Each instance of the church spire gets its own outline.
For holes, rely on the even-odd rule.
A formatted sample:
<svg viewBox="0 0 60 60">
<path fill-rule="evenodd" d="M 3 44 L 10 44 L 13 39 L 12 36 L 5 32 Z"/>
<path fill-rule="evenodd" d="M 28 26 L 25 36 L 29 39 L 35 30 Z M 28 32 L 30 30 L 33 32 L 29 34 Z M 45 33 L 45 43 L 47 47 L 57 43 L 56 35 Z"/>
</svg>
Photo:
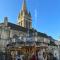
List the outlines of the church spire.
<svg viewBox="0 0 60 60">
<path fill-rule="evenodd" d="M 30 11 L 29 13 L 26 6 L 26 0 L 23 0 L 22 8 L 19 14 L 18 19 L 18 25 L 22 26 L 22 27 L 31 29 L 32 27 L 32 23 Z"/>
<path fill-rule="evenodd" d="M 26 7 L 26 0 L 23 0 L 22 9 L 22 11 L 26 11 L 27 10 Z"/>
</svg>

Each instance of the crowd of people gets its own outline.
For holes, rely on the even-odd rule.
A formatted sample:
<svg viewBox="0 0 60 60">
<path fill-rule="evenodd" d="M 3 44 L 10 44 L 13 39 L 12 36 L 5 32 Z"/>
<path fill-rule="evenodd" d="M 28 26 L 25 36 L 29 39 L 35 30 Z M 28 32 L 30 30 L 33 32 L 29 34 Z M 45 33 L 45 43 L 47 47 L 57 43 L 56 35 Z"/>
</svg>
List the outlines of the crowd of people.
<svg viewBox="0 0 60 60">
<path fill-rule="evenodd" d="M 32 53 L 32 56 L 28 59 L 29 58 L 26 59 L 27 56 L 28 58 L 28 56 L 21 55 L 17 55 L 16 58 L 16 60 L 55 60 L 59 60 L 55 57 L 54 57 L 52 53 L 48 53 L 47 55 L 47 53 L 42 51 L 39 51 L 35 53 Z"/>
</svg>

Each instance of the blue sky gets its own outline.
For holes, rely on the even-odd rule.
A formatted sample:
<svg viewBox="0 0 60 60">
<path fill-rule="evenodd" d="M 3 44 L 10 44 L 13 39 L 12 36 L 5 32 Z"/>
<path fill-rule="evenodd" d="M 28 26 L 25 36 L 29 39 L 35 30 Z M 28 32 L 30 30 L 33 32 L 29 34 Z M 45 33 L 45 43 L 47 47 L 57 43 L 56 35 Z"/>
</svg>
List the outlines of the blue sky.
<svg viewBox="0 0 60 60">
<path fill-rule="evenodd" d="M 27 4 L 27 8 L 29 12 L 30 10 L 32 17 L 32 23 L 33 27 L 39 31 L 47 34 L 51 36 L 56 39 L 58 39 L 60 35 L 60 0 L 26 0 Z M 14 23 L 18 23 L 17 22 L 18 13 L 20 12 L 22 4 L 22 0 L 0 0 L 0 22 L 3 22 L 4 17 L 7 16 L 8 16 L 10 22 Z M 35 16 L 36 14 L 36 18 Z"/>
</svg>

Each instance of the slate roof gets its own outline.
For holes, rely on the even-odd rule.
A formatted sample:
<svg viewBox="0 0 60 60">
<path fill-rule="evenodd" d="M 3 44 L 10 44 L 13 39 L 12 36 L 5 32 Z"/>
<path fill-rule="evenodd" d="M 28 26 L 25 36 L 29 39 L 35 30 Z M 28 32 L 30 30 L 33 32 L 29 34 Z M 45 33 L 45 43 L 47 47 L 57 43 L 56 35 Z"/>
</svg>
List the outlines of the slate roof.
<svg viewBox="0 0 60 60">
<path fill-rule="evenodd" d="M 11 29 L 21 31 L 26 32 L 27 29 L 18 25 L 8 22 L 8 25 Z"/>
<path fill-rule="evenodd" d="M 20 26 L 16 24 L 8 22 L 8 25 L 7 26 L 11 28 L 9 29 L 16 30 L 26 32 L 28 31 L 28 29 Z M 30 34 L 31 33 L 35 31 L 34 29 L 29 29 Z M 3 24 L 2 22 L 0 25 Z"/>
<path fill-rule="evenodd" d="M 9 29 L 20 31 L 27 32 L 28 30 L 28 29 L 20 26 L 16 24 L 8 22 L 8 25 L 7 26 L 11 28 Z M 30 33 L 37 32 L 37 35 L 42 37 L 49 38 L 50 38 L 47 34 L 40 32 L 39 32 L 32 28 L 33 29 L 29 29 L 29 31 Z M 0 23 L 0 25 L 3 25 L 5 23 Z"/>
</svg>

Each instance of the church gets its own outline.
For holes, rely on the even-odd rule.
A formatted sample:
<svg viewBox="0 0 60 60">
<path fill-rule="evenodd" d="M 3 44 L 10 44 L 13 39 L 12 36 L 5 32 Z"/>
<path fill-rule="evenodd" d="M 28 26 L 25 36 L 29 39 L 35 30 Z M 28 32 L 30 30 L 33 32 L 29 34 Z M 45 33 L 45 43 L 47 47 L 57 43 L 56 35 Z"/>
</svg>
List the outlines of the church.
<svg viewBox="0 0 60 60">
<path fill-rule="evenodd" d="M 24 35 L 24 36 L 27 36 L 29 34 L 30 36 L 37 35 L 41 37 L 45 37 L 48 38 L 49 36 L 46 35 L 45 33 L 38 32 L 37 30 L 35 30 L 34 28 L 32 28 L 32 16 L 31 16 L 31 13 L 27 11 L 27 7 L 26 7 L 26 0 L 23 0 L 22 8 L 21 11 L 19 12 L 19 15 L 18 15 L 18 24 L 15 24 L 8 21 L 8 18 L 7 17 L 4 17 L 4 22 L 3 23 L 0 23 L 0 39 L 4 41 L 3 44 L 5 44 L 7 40 L 13 38 L 16 35 L 16 36 L 21 36 Z M 0 43 L 2 43 L 2 41 Z M 4 46 L 5 46 L 5 45 Z"/>
<path fill-rule="evenodd" d="M 16 51 L 21 51 L 25 53 L 26 52 L 26 54 L 28 55 L 28 53 L 32 54 L 35 50 L 36 48 L 35 45 L 33 45 L 33 43 L 32 43 L 32 46 L 30 46 L 28 45 L 26 46 L 24 45 L 22 49 L 20 49 L 21 46 L 21 44 L 20 45 L 18 44 L 15 46 L 15 44 L 17 42 L 19 43 L 19 39 L 21 39 L 21 37 L 29 37 L 32 38 L 33 41 L 36 39 L 36 44 L 38 48 L 37 48 L 38 51 L 39 49 L 43 49 L 43 48 L 45 49 L 48 48 L 49 43 L 50 44 L 50 40 L 52 39 L 52 41 L 54 40 L 49 36 L 47 34 L 41 32 L 38 32 L 37 30 L 34 29 L 34 28 L 32 28 L 32 17 L 30 11 L 27 10 L 27 6 L 26 6 L 26 0 L 23 0 L 22 7 L 21 11 L 19 12 L 19 15 L 18 15 L 18 23 L 17 24 L 15 24 L 8 21 L 8 18 L 7 17 L 4 17 L 4 22 L 0 23 L 0 51 L 2 51 L 5 52 L 7 46 L 8 48 L 11 47 L 11 49 L 7 49 L 7 51 L 6 52 L 11 52 L 12 56 L 14 52 L 16 54 Z M 11 44 L 9 44 L 9 42 L 11 43 L 11 40 L 12 40 L 12 42 L 15 42 L 15 43 L 12 43 L 12 47 Z M 22 41 L 27 39 L 22 39 Z M 13 59 L 15 59 L 14 57 Z M 19 48 L 16 48 L 19 47 Z M 20 38 L 18 39 L 18 38 Z M 14 48 L 14 47 L 16 47 Z M 41 47 L 39 48 L 39 47 Z M 29 55 L 29 56 L 31 56 Z M 29 39 L 29 38 L 28 38 Z M 34 39 L 33 39 L 34 38 Z M 22 42 L 21 42 L 22 43 Z M 29 42 L 28 42 L 29 43 Z M 24 43 L 23 44 L 24 44 Z M 43 43 L 44 43 L 44 44 Z M 14 44 L 14 45 L 13 45 Z M 13 46 L 14 46 L 14 47 Z M 25 47 L 24 47 L 25 46 Z M 27 47 L 28 46 L 28 47 Z M 12 48 L 13 47 L 13 48 Z M 15 50 L 15 51 L 14 51 Z M 20 53 L 20 52 L 19 52 Z"/>
<path fill-rule="evenodd" d="M 0 23 L 0 39 L 7 40 L 14 37 L 14 35 L 18 36 L 25 35 L 26 36 L 28 32 L 28 29 L 31 33 L 31 35 L 33 31 L 32 28 L 32 21 L 30 12 L 27 11 L 26 5 L 26 1 L 24 0 L 23 2 L 21 11 L 19 12 L 18 19 L 18 24 L 13 24 L 15 23 L 8 22 L 8 18 L 6 17 L 4 18 L 4 22 L 2 23 Z M 5 43 L 6 42 L 2 43 L 5 44 Z M 2 42 L 2 41 L 1 40 L 1 42 Z"/>
</svg>

